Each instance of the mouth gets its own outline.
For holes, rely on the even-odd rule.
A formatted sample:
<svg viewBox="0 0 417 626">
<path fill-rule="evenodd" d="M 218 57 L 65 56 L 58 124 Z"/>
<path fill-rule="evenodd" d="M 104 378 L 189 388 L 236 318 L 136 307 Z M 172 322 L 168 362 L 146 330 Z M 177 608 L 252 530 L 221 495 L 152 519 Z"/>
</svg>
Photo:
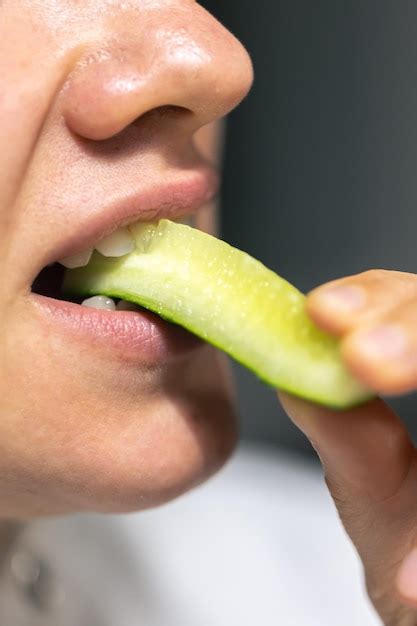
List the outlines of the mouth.
<svg viewBox="0 0 417 626">
<path fill-rule="evenodd" d="M 97 300 L 93 303 L 85 302 L 83 298 L 74 296 L 67 296 L 62 289 L 66 269 L 72 269 L 87 266 L 94 250 L 106 257 L 118 258 L 130 253 L 135 247 L 134 240 L 130 233 L 129 226 L 117 229 L 107 236 L 99 240 L 96 245 L 57 261 L 49 264 L 41 270 L 34 280 L 31 287 L 31 293 L 37 295 L 62 301 L 66 301 L 94 308 L 111 311 L 116 310 L 134 310 L 132 304 L 115 299 L 113 304 L 111 301 L 106 302 Z M 176 219 L 175 221 L 195 227 L 195 215 L 191 214 Z"/>
<path fill-rule="evenodd" d="M 137 305 L 118 299 L 112 299 L 98 294 L 85 300 L 81 297 L 64 295 L 62 288 L 66 268 L 61 261 L 49 265 L 40 272 L 33 283 L 30 298 L 35 307 L 36 314 L 40 316 L 42 327 L 53 333 L 65 333 L 71 341 L 79 346 L 85 343 L 91 348 L 98 349 L 114 358 L 144 366 L 159 366 L 169 361 L 183 356 L 203 345 L 202 341 L 182 328 Z M 71 268 L 75 260 L 70 258 Z M 191 224 L 191 218 L 184 220 Z M 69 260 L 63 260 L 67 265 Z"/>
<path fill-rule="evenodd" d="M 206 175 L 201 179 L 170 191 L 170 198 L 176 200 L 168 205 L 166 200 L 158 205 L 141 211 L 139 215 L 129 217 L 129 209 L 120 212 L 120 208 L 113 212 L 113 220 L 106 215 L 101 224 L 93 223 L 93 227 L 87 226 L 78 238 L 72 238 L 56 247 L 53 253 L 60 256 L 51 259 L 49 254 L 44 258 L 47 262 L 33 279 L 29 300 L 33 304 L 36 315 L 41 316 L 40 323 L 54 333 L 64 333 L 77 343 L 84 342 L 123 360 L 145 365 L 157 365 L 202 346 L 201 340 L 179 327 L 136 305 L 120 300 L 107 298 L 98 294 L 94 297 L 85 299 L 66 295 L 61 291 L 66 269 L 87 266 L 94 249 L 104 256 L 121 257 L 132 251 L 135 245 L 128 226 L 139 221 L 152 221 L 165 217 L 194 226 L 196 210 L 214 198 L 217 188 L 212 175 L 209 179 Z M 96 241 L 92 239 L 96 232 Z"/>
</svg>

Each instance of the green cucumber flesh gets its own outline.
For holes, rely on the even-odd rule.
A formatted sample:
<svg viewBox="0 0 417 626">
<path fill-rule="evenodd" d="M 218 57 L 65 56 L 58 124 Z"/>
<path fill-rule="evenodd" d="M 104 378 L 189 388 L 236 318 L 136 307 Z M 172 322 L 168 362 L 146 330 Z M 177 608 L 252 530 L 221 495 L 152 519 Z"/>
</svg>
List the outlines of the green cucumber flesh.
<svg viewBox="0 0 417 626">
<path fill-rule="evenodd" d="M 338 341 L 315 326 L 305 312 L 305 296 L 293 286 L 247 254 L 212 236 L 186 225 L 163 219 L 156 223 L 131 225 L 130 230 L 136 242 L 136 249 L 123 257 L 115 258 L 105 257 L 95 251 L 88 266 L 66 271 L 63 289 L 66 294 L 81 296 L 104 295 L 136 303 L 181 326 L 222 350 L 250 369 L 268 384 L 317 403 L 336 408 L 348 408 L 369 399 L 372 394 L 348 372 L 341 359 Z"/>
</svg>

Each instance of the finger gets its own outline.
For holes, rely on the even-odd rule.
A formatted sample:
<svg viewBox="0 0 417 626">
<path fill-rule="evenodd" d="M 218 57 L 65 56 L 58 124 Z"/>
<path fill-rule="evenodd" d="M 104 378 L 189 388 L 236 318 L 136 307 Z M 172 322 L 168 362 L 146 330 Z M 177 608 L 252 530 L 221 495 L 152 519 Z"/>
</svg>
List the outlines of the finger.
<svg viewBox="0 0 417 626">
<path fill-rule="evenodd" d="M 285 410 L 293 421 L 306 435 L 319 455 L 327 476 L 331 481 L 341 482 L 344 488 L 355 494 L 356 501 L 362 500 L 368 507 L 368 501 L 382 501 L 398 491 L 409 468 L 410 456 L 414 449 L 404 426 L 389 406 L 379 399 L 375 399 L 364 405 L 342 412 L 331 410 L 302 400 L 280 392 L 279 397 Z M 417 500 L 417 482 L 416 484 L 416 502 Z"/>
<path fill-rule="evenodd" d="M 383 316 L 373 323 L 369 323 L 355 330 L 344 339 L 341 347 L 343 357 L 354 374 L 365 384 L 381 394 L 395 394 L 408 392 L 417 388 L 417 299 L 404 303 Z"/>
<path fill-rule="evenodd" d="M 383 270 L 372 270 L 360 274 L 336 280 L 321 286 L 311 292 L 308 296 L 306 305 L 309 314 L 318 325 L 329 332 L 336 334 L 342 334 L 361 324 L 368 323 L 403 303 L 417 296 L 417 275 L 409 273 Z"/>
<path fill-rule="evenodd" d="M 401 598 L 409 605 L 417 609 L 417 548 L 414 547 L 405 558 L 402 563 L 397 574 L 396 585 Z"/>
<path fill-rule="evenodd" d="M 409 606 L 417 606 L 417 587 L 413 592 L 414 601 L 410 594 L 410 582 L 408 578 L 408 597 L 404 592 L 404 582 L 399 576 L 399 566 L 417 540 L 417 466 L 415 450 L 403 425 L 391 409 L 380 400 L 374 400 L 366 405 L 344 412 L 332 411 L 280 393 L 281 401 L 286 411 L 298 427 L 307 435 L 322 460 L 327 483 L 345 528 L 353 541 L 364 563 L 367 587 L 372 600 L 385 623 L 395 625 L 409 622 L 394 621 L 396 616 L 408 615 Z"/>
</svg>

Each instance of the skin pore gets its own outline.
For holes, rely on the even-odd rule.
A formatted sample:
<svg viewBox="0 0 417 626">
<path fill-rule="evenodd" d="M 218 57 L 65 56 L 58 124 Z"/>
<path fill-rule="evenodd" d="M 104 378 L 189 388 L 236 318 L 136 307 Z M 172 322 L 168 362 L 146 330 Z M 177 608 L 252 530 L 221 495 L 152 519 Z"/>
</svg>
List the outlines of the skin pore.
<svg viewBox="0 0 417 626">
<path fill-rule="evenodd" d="M 205 172 L 206 158 L 215 152 L 215 121 L 227 114 L 246 95 L 252 80 L 252 66 L 242 45 L 198 4 L 190 0 L 115 2 L 107 0 L 7 0 L 0 5 L 0 221 L 0 246 L 2 277 L 0 288 L 0 384 L 1 406 L 0 435 L 0 516 L 6 519 L 84 510 L 123 511 L 140 509 L 162 503 L 204 480 L 228 459 L 236 438 L 236 423 L 223 363 L 215 351 L 206 345 L 156 363 L 112 353 L 104 341 L 85 341 L 46 319 L 30 294 L 32 280 L 48 261 L 64 257 L 83 232 L 114 218 L 114 207 L 139 192 L 151 197 L 168 181 L 182 189 Z M 131 221 L 148 218 L 134 201 L 127 216 Z M 207 227 L 207 193 L 200 200 L 202 226 Z M 168 189 L 162 203 L 175 206 Z M 195 134 L 204 127 L 203 134 L 194 141 Z"/>
</svg>

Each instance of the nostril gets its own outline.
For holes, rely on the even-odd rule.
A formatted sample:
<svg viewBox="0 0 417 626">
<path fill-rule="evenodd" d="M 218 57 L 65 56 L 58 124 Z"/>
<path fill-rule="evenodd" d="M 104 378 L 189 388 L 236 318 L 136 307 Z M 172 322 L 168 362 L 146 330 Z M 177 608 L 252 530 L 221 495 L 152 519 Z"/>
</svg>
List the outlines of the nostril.
<svg viewBox="0 0 417 626">
<path fill-rule="evenodd" d="M 135 118 L 131 125 L 138 127 L 152 127 L 156 126 L 160 129 L 162 125 L 168 124 L 194 115 L 192 111 L 184 107 L 170 104 L 156 107 Z"/>
<path fill-rule="evenodd" d="M 154 108 L 144 115 L 153 116 L 159 119 L 170 119 L 180 117 L 189 114 L 193 114 L 190 110 L 184 107 L 176 105 L 169 104 Z"/>
</svg>

